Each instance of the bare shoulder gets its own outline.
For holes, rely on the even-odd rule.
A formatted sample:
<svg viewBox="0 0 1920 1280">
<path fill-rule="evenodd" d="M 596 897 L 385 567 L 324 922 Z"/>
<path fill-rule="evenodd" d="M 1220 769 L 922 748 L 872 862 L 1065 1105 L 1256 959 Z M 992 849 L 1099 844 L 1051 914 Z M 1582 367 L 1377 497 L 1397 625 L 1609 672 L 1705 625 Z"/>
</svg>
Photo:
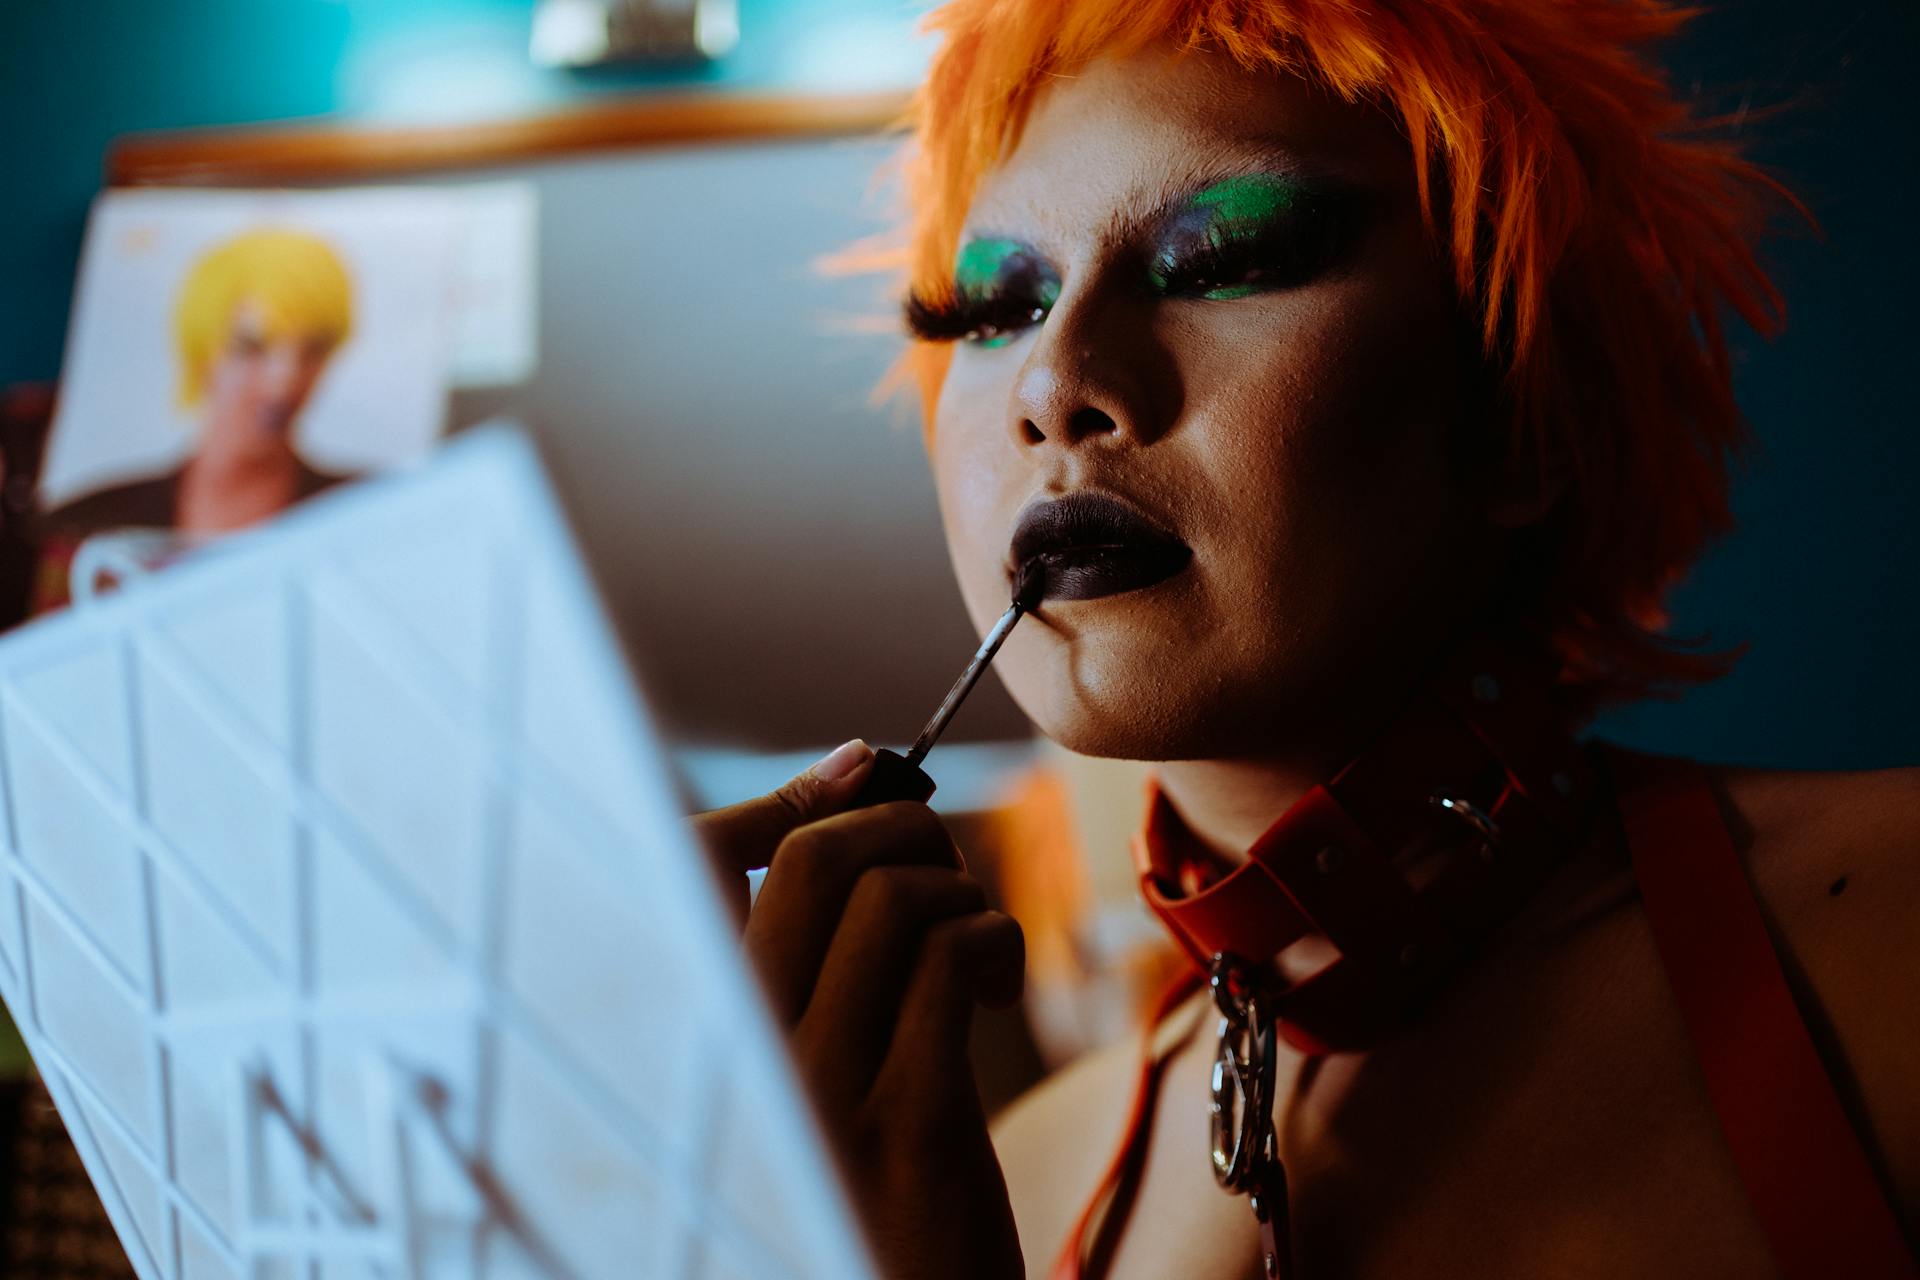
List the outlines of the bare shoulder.
<svg viewBox="0 0 1920 1280">
<path fill-rule="evenodd" d="M 1709 769 L 1725 796 L 1748 825 L 1752 836 L 1803 834 L 1848 843 L 1868 853 L 1890 841 L 1910 840 L 1920 833 L 1920 767 L 1899 767 L 1861 771 L 1802 771 L 1724 766 Z"/>
<path fill-rule="evenodd" d="M 1783 926 L 1812 916 L 1847 917 L 1846 933 L 1859 934 L 1857 945 L 1920 945 L 1920 933 L 1913 928 L 1920 905 L 1920 767 L 1853 772 L 1817 772 L 1721 767 L 1709 770 L 1730 826 L 1764 902 Z"/>
<path fill-rule="evenodd" d="M 1920 1093 L 1910 1085 L 1920 1074 L 1920 897 L 1920 767 L 1856 772 L 1806 772 L 1741 768 L 1710 769 L 1728 822 L 1779 945 L 1784 967 L 1837 1078 L 1844 1099 L 1867 1130 L 1908 1213 L 1920 1213 Z"/>
<path fill-rule="evenodd" d="M 1029 1276 L 1043 1276 L 1105 1168 L 1105 1161 L 1120 1137 L 1126 1095 L 1140 1053 L 1138 1037 L 1129 1037 L 1114 1045 L 1086 1055 L 1041 1082 L 1002 1112 L 992 1124 L 992 1139 L 1005 1176 Z"/>
<path fill-rule="evenodd" d="M 1101 1178 L 1123 1134 L 1128 1109 L 1141 1069 L 1142 1047 L 1139 1035 L 1130 1035 L 1115 1044 L 1086 1055 L 1046 1078 L 996 1117 L 991 1134 L 1007 1183 L 1029 1275 L 1049 1275 L 1053 1258 Z M 1191 1007 L 1183 1007 L 1162 1023 L 1155 1043 L 1163 1046 L 1177 1040 L 1179 1031 L 1191 1025 Z"/>
</svg>

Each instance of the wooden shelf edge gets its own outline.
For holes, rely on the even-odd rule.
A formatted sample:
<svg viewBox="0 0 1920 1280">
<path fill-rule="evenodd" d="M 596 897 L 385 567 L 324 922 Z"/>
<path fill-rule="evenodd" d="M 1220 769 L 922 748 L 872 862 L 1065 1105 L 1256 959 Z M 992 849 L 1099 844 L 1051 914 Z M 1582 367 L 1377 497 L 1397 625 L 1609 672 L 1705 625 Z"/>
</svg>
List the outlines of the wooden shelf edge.
<svg viewBox="0 0 1920 1280">
<path fill-rule="evenodd" d="M 106 178 L 112 186 L 296 184 L 480 168 L 580 153 L 696 142 L 884 132 L 899 125 L 910 98 L 905 90 L 852 95 L 747 96 L 717 92 L 637 97 L 522 119 L 468 124 L 378 128 L 341 124 L 272 125 L 128 135 L 109 148 Z"/>
</svg>

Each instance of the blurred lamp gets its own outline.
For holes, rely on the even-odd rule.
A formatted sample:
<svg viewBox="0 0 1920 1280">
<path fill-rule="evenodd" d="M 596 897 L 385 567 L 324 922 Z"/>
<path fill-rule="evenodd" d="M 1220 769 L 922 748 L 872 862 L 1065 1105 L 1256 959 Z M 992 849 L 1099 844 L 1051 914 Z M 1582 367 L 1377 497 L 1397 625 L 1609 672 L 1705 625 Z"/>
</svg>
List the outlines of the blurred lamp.
<svg viewBox="0 0 1920 1280">
<path fill-rule="evenodd" d="M 583 67 L 620 62 L 719 57 L 732 49 L 738 38 L 738 0 L 539 0 L 532 25 L 531 56 L 538 65 L 561 67 Z"/>
</svg>

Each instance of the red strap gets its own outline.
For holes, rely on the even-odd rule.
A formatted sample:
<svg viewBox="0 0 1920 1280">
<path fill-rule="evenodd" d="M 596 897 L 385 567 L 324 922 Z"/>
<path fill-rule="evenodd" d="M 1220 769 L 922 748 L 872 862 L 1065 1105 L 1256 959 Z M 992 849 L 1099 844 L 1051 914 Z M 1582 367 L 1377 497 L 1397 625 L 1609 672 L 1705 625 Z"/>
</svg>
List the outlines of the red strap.
<svg viewBox="0 0 1920 1280">
<path fill-rule="evenodd" d="M 1461 645 L 1439 673 L 1332 778 L 1297 798 L 1249 847 L 1244 861 L 1223 872 L 1197 845 L 1164 796 L 1151 788 L 1147 823 L 1135 845 L 1143 897 L 1191 959 L 1204 969 L 1220 953 L 1260 967 L 1301 938 L 1317 934 L 1334 956 L 1315 971 L 1272 983 L 1271 1002 L 1285 1040 L 1308 1055 L 1369 1048 L 1405 1022 L 1580 848 L 1590 808 L 1591 772 L 1556 696 L 1556 666 L 1532 650 L 1486 637 Z M 1407 878 L 1409 865 L 1422 868 L 1418 887 Z"/>
<path fill-rule="evenodd" d="M 1143 1036 L 1141 1067 L 1126 1124 L 1117 1150 L 1094 1192 L 1090 1195 L 1057 1256 L 1051 1274 L 1053 1280 L 1086 1280 L 1086 1241 L 1103 1209 L 1129 1195 L 1143 1169 L 1161 1075 L 1176 1050 L 1157 1055 L 1152 1048 L 1155 1033 L 1168 1014 L 1202 985 L 1202 974 L 1192 970 L 1181 975 L 1161 994 L 1147 1020 Z"/>
<path fill-rule="evenodd" d="M 1702 771 L 1691 762 L 1665 761 L 1655 765 L 1613 753 L 1609 758 L 1620 786 L 1622 815 L 1648 920 L 1729 1148 L 1784 1280 L 1826 1280 L 1837 1277 L 1913 1280 L 1920 1273 L 1827 1075 L 1789 990 L 1742 866 Z"/>
</svg>

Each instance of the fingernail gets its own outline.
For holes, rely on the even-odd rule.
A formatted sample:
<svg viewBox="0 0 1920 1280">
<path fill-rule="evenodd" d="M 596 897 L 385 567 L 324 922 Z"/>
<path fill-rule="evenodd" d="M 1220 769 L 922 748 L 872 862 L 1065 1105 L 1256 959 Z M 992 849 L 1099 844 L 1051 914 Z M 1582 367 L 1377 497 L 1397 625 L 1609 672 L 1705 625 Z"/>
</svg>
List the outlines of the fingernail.
<svg viewBox="0 0 1920 1280">
<path fill-rule="evenodd" d="M 840 746 L 812 766 L 810 772 L 821 782 L 834 782 L 846 777 L 873 756 L 873 750 L 863 740 L 855 738 Z"/>
</svg>

